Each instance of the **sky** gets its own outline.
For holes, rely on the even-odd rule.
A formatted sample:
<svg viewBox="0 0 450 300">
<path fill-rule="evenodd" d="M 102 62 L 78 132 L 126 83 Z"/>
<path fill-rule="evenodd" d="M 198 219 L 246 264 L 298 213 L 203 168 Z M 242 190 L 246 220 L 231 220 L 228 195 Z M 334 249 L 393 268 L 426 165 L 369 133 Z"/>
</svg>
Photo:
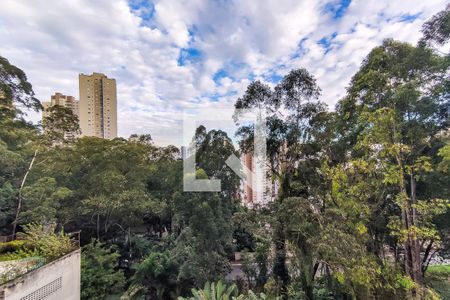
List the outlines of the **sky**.
<svg viewBox="0 0 450 300">
<path fill-rule="evenodd" d="M 25 71 L 39 100 L 48 101 L 52 93 L 59 92 L 78 98 L 78 73 L 100 72 L 117 81 L 118 115 L 119 136 L 127 137 L 132 133 L 151 134 L 157 145 L 181 144 L 183 111 L 207 107 L 218 111 L 222 108 L 230 109 L 252 80 L 261 80 L 273 86 L 292 69 L 302 67 L 307 69 L 315 76 L 322 91 L 321 99 L 332 109 L 345 92 L 352 75 L 356 72 L 365 56 L 387 37 L 416 44 L 421 35 L 420 30 L 423 23 L 446 6 L 448 0 L 340 0 L 336 1 L 284 0 L 192 0 L 188 1 L 172 0 L 113 0 L 2 0 L 0 6 L 0 55 Z M 39 115 L 29 114 L 29 120 L 38 121 Z"/>
</svg>

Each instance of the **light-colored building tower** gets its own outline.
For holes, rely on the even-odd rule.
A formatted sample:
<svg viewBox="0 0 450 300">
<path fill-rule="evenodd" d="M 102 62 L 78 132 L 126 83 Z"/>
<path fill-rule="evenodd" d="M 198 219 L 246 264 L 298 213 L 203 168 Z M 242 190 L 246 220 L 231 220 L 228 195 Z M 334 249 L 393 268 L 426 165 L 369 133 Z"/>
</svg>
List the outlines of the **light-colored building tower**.
<svg viewBox="0 0 450 300">
<path fill-rule="evenodd" d="M 79 110 L 81 134 L 83 136 L 93 136 L 103 138 L 112 139 L 117 137 L 117 100 L 116 83 L 115 79 L 108 78 L 104 74 L 98 73 L 94 73 L 90 75 L 79 74 L 79 89 L 80 101 Z"/>
<path fill-rule="evenodd" d="M 241 199 L 245 205 L 251 207 L 255 205 L 266 205 L 270 202 L 274 201 L 278 194 L 278 182 L 271 180 L 270 172 L 266 166 L 262 167 L 256 167 L 258 163 L 255 158 L 251 153 L 245 153 L 241 155 L 241 160 L 244 170 L 245 179 L 241 183 Z M 249 181 L 253 181 L 250 185 Z"/>
<path fill-rule="evenodd" d="M 191 146 L 181 146 L 180 149 L 180 155 L 182 160 L 184 160 L 191 156 L 193 153 L 193 145 L 189 145 Z"/>
<path fill-rule="evenodd" d="M 58 105 L 64 107 L 70 108 L 72 110 L 73 114 L 79 117 L 79 101 L 78 101 L 72 96 L 65 95 L 61 93 L 57 92 L 55 94 L 51 96 L 51 98 L 49 102 L 42 102 L 43 108 L 43 118 L 48 115 L 48 109 L 53 106 Z"/>
<path fill-rule="evenodd" d="M 76 100 L 73 96 L 65 95 L 61 93 L 57 92 L 55 92 L 55 94 L 51 96 L 50 101 L 48 102 L 42 102 L 43 109 L 42 114 L 42 121 L 49 114 L 48 110 L 49 108 L 57 105 L 63 107 L 65 107 L 71 109 L 72 113 L 79 118 L 79 101 Z M 64 138 L 72 139 L 78 136 L 76 133 L 66 133 Z"/>
</svg>

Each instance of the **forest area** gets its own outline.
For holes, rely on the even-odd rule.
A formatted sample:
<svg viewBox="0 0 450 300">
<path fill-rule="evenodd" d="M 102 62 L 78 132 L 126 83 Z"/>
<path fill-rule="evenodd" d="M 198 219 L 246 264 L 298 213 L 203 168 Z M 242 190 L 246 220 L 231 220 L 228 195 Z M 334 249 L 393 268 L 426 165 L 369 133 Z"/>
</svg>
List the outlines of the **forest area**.
<svg viewBox="0 0 450 300">
<path fill-rule="evenodd" d="M 448 261 L 450 252 L 450 55 L 439 50 L 450 41 L 450 8 L 434 16 L 423 25 L 421 40 L 415 45 L 389 39 L 370 51 L 349 83 L 346 94 L 332 110 L 321 99 L 321 90 L 313 74 L 303 68 L 291 70 L 274 87 L 257 80 L 249 84 L 245 93 L 235 101 L 235 110 L 263 108 L 267 111 L 267 164 L 271 181 L 279 183 L 277 199 L 268 205 L 247 207 L 240 202 L 241 179 L 224 164 L 231 153 L 237 156 L 253 151 L 254 126 L 242 125 L 236 134 L 240 146 L 235 148 L 231 137 L 224 131 L 199 126 L 191 142 L 196 148 L 196 179 L 216 178 L 222 181 L 222 192 L 183 192 L 183 164 L 176 146 L 159 147 L 152 141 L 151 133 L 110 140 L 92 137 L 68 138 L 79 131 L 77 118 L 68 108 L 53 106 L 41 124 L 35 125 L 26 120 L 25 110 L 42 111 L 42 106 L 24 72 L 0 55 L 0 235 L 22 236 L 37 242 L 32 248 L 19 240 L 0 244 L 0 260 L 23 257 L 32 252 L 50 259 L 69 248 L 68 233 L 80 232 L 82 251 L 81 274 L 81 299 L 427 299 L 450 299 L 450 264 L 435 265 L 438 260 Z M 242 272 L 246 275 L 234 281 L 227 280 L 236 251 L 242 253 Z M 237 113 L 234 117 L 237 125 L 241 116 Z"/>
</svg>

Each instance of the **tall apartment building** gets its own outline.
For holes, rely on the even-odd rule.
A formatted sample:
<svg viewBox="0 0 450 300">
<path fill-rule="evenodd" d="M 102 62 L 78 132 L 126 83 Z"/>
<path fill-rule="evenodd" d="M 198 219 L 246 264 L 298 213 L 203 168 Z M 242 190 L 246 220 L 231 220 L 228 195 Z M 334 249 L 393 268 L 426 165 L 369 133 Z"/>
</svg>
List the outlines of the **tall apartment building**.
<svg viewBox="0 0 450 300">
<path fill-rule="evenodd" d="M 77 116 L 79 119 L 79 101 L 76 100 L 73 96 L 65 95 L 61 93 L 57 92 L 55 92 L 55 94 L 51 96 L 50 101 L 46 102 L 42 102 L 43 108 L 42 115 L 42 119 L 44 119 L 49 114 L 48 109 L 53 106 L 57 105 L 63 107 L 65 107 L 71 109 L 73 114 Z M 77 136 L 76 133 L 66 133 L 65 138 L 73 139 Z"/>
<path fill-rule="evenodd" d="M 256 204 L 261 205 L 266 205 L 270 202 L 274 201 L 278 194 L 279 187 L 277 182 L 271 179 L 270 172 L 267 167 L 257 167 L 257 164 L 262 162 L 257 162 L 254 156 L 250 153 L 245 153 L 241 155 L 241 162 L 246 168 L 244 171 L 245 179 L 241 181 L 241 199 L 245 205 L 250 207 Z M 254 189 L 251 189 L 253 185 Z M 249 183 L 250 180 L 252 184 Z"/>
<path fill-rule="evenodd" d="M 53 95 L 52 95 L 49 102 L 42 102 L 43 108 L 43 117 L 47 116 L 48 112 L 48 108 L 57 105 L 64 107 L 70 108 L 72 110 L 73 114 L 79 117 L 79 101 L 78 101 L 72 96 L 65 95 L 61 93 L 57 92 Z"/>
<path fill-rule="evenodd" d="M 116 83 L 115 79 L 108 78 L 103 74 L 94 72 L 92 75 L 79 74 L 79 89 L 80 103 L 79 107 L 80 113 L 80 126 L 82 136 L 93 136 L 103 138 L 112 139 L 117 137 L 117 100 Z"/>
</svg>

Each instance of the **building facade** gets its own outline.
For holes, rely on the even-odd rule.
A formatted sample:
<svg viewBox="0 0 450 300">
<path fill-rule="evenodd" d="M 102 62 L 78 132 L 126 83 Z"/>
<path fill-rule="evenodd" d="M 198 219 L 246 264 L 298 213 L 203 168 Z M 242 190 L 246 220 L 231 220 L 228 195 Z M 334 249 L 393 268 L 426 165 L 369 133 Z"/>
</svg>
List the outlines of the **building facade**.
<svg viewBox="0 0 450 300">
<path fill-rule="evenodd" d="M 73 114 L 79 117 L 79 101 L 76 100 L 75 97 L 56 92 L 55 94 L 51 96 L 50 101 L 46 102 L 42 102 L 43 108 L 43 119 L 48 113 L 48 109 L 53 106 L 58 105 L 64 107 L 70 108 L 72 110 Z"/>
<path fill-rule="evenodd" d="M 261 162 L 257 162 L 254 156 L 250 153 L 245 153 L 241 155 L 241 161 L 244 168 L 243 170 L 245 179 L 241 181 L 241 201 L 247 206 L 251 207 L 255 205 L 266 205 L 271 202 L 274 201 L 278 194 L 278 183 L 276 180 L 272 180 L 270 172 L 263 161 L 264 167 L 258 167 L 257 164 L 261 164 Z"/>
<path fill-rule="evenodd" d="M 9 300 L 80 300 L 80 250 L 78 249 L 58 259 L 26 273 L 12 280 L 0 285 L 0 299 Z"/>
<path fill-rule="evenodd" d="M 42 102 L 43 109 L 42 114 L 42 119 L 43 121 L 46 116 L 48 116 L 49 112 L 48 110 L 49 108 L 57 105 L 63 107 L 69 108 L 72 112 L 73 114 L 79 118 L 79 101 L 76 100 L 75 97 L 56 92 L 55 94 L 51 96 L 50 101 L 46 102 Z M 66 133 L 65 138 L 73 139 L 73 138 L 77 137 L 77 133 Z"/>
<path fill-rule="evenodd" d="M 79 107 L 79 114 L 81 134 L 83 136 L 92 136 L 109 139 L 117 138 L 117 98 L 116 83 L 115 79 L 108 78 L 106 75 L 99 73 L 94 73 L 91 75 L 79 74 L 79 94 L 80 98 Z"/>
</svg>

